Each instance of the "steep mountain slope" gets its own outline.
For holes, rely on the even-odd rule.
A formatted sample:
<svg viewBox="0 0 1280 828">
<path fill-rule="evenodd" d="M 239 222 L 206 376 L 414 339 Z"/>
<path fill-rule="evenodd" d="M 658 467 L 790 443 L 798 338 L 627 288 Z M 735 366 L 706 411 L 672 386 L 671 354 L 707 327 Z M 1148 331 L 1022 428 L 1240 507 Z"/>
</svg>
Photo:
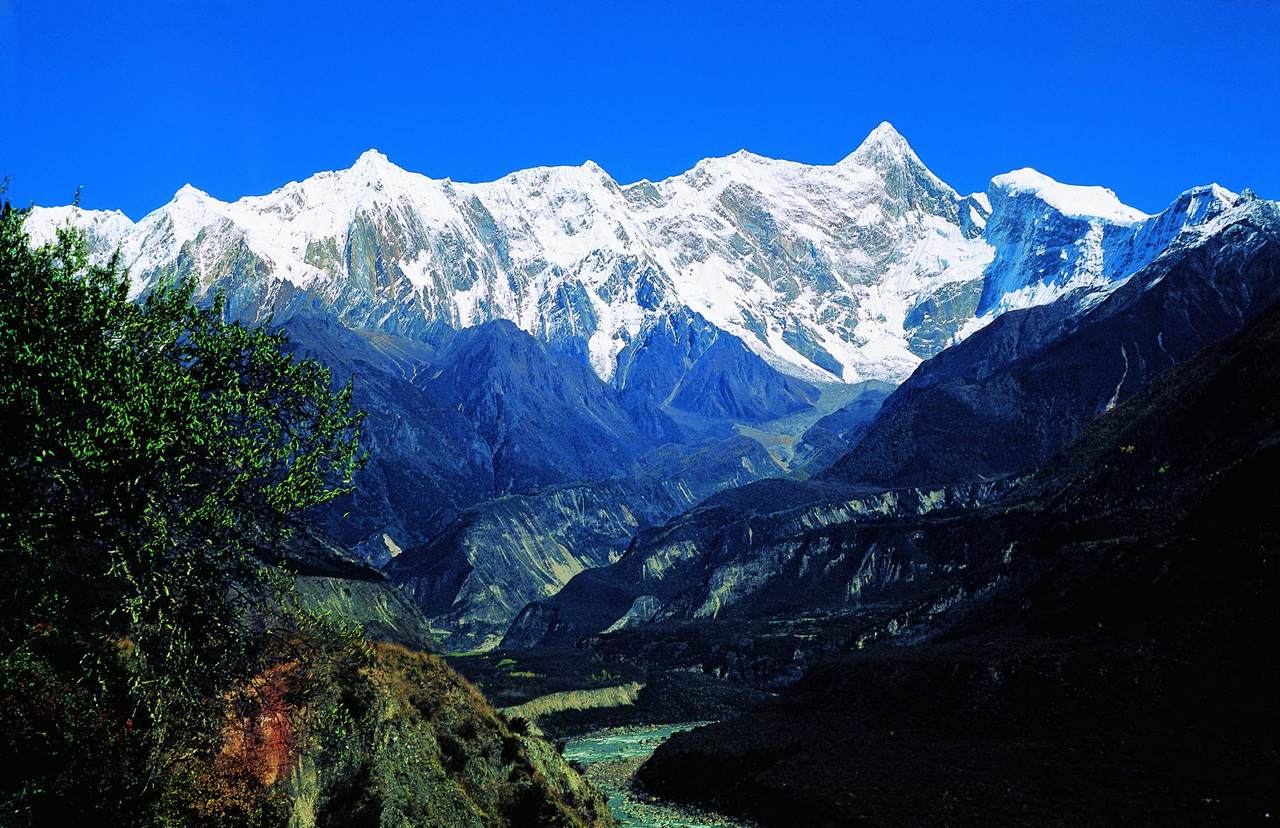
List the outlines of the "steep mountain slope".
<svg viewBox="0 0 1280 828">
<path fill-rule="evenodd" d="M 298 315 L 283 325 L 299 351 L 324 361 L 338 382 L 354 381 L 354 403 L 368 414 L 362 430 L 362 441 L 369 455 L 366 466 L 356 474 L 356 491 L 319 511 L 316 518 L 330 537 L 370 561 L 385 561 L 393 550 L 424 542 L 467 508 L 496 494 L 491 448 L 471 422 L 454 407 L 426 392 L 415 380 L 437 359 L 439 345 L 390 335 L 351 331 L 329 318 Z M 448 338 L 447 328 L 439 336 Z"/>
<path fill-rule="evenodd" d="M 326 613 L 361 625 L 368 640 L 397 644 L 421 651 L 436 651 L 440 643 L 431 633 L 429 623 L 418 608 L 386 575 L 327 540 L 311 529 L 299 529 L 283 548 L 274 550 L 271 563 L 282 563 L 295 577 L 295 588 L 303 606 L 317 612 Z"/>
<path fill-rule="evenodd" d="M 856 447 L 827 473 L 834 479 L 870 485 L 935 485 L 1004 475 L 1032 469 L 1069 440 L 1093 417 L 1132 396 L 1155 374 L 1183 360 L 1204 345 L 1237 330 L 1280 295 L 1280 208 L 1274 203 L 1252 199 L 1226 211 L 1196 232 L 1184 234 L 1175 245 L 1097 304 L 1080 312 L 1078 296 L 1069 295 L 1051 304 L 1005 314 L 985 328 L 925 364 L 889 398 Z"/>
<path fill-rule="evenodd" d="M 773 419 L 810 407 L 819 395 L 812 385 L 776 371 L 746 347 L 738 337 L 723 332 L 692 311 L 683 309 L 655 318 L 621 351 L 613 381 L 631 410 L 640 410 L 657 403 L 664 409 L 702 418 L 737 420 L 751 422 Z"/>
<path fill-rule="evenodd" d="M 430 372 L 417 382 L 427 395 L 459 413 L 476 428 L 489 449 L 496 493 L 500 494 L 568 480 L 609 478 L 623 474 L 651 440 L 661 440 L 665 432 L 675 432 L 653 412 L 645 412 L 641 406 L 626 411 L 614 389 L 602 382 L 584 363 L 552 349 L 503 319 L 456 332 L 432 363 Z"/>
<path fill-rule="evenodd" d="M 883 524 L 873 520 L 860 529 L 860 515 L 909 516 L 986 501 L 1014 482 L 1006 476 L 1034 466 L 1076 435 L 1093 417 L 1136 393 L 1149 378 L 1192 355 L 1199 346 L 1240 329 L 1280 296 L 1280 217 L 1274 204 L 1257 200 L 1232 209 L 1196 239 L 1169 252 L 1083 315 L 1069 315 L 1053 305 L 1009 313 L 964 342 L 929 361 L 885 403 L 857 446 L 818 483 L 761 482 L 714 498 L 652 531 L 640 534 L 619 563 L 578 576 L 557 595 L 524 608 L 505 638 L 509 646 L 576 641 L 580 636 L 635 623 L 732 616 L 749 617 L 817 608 L 854 608 L 892 599 L 899 588 L 963 563 L 967 543 L 957 540 L 939 557 L 909 538 L 900 544 L 922 556 L 905 562 L 886 555 Z M 813 529 L 852 522 L 847 544 L 808 535 Z M 1099 362 L 1098 354 L 1125 353 L 1118 366 Z"/>
<path fill-rule="evenodd" d="M 1040 471 L 993 508 L 881 526 L 879 549 L 904 569 L 960 551 L 966 567 L 915 582 L 890 619 L 863 636 L 864 652 L 830 660 L 749 718 L 676 737 L 659 749 L 639 778 L 652 791 L 754 818 L 765 824 L 1018 824 L 1091 825 L 1157 821 L 1234 825 L 1263 821 L 1277 795 L 1279 719 L 1272 701 L 1280 687 L 1274 658 L 1280 594 L 1280 502 L 1266 483 L 1280 451 L 1280 304 L 1275 304 L 1248 328 L 1161 375 L 1134 398 L 1100 417 Z M 868 548 L 852 527 L 825 533 L 831 553 Z"/>
<path fill-rule="evenodd" d="M 935 511 L 975 506 L 993 497 L 1001 487 L 989 484 L 933 489 L 910 489 L 881 492 L 860 491 L 826 482 L 764 480 L 711 498 L 657 528 L 638 533 L 624 556 L 614 564 L 578 574 L 553 596 L 527 605 L 514 619 L 501 644 L 509 648 L 573 645 L 585 636 L 645 625 L 689 620 L 750 619 L 791 611 L 854 606 L 880 598 L 880 588 L 912 574 L 870 552 L 865 555 L 823 557 L 827 549 L 810 550 L 805 543 L 808 532 L 865 518 L 903 520 Z"/>
<path fill-rule="evenodd" d="M 1203 225 L 1234 205 L 1239 197 L 1214 184 L 1190 189 L 1156 217 L 1148 216 L 1121 203 L 1109 189 L 1061 184 L 1034 170 L 1023 169 L 993 177 L 987 195 L 990 211 L 983 236 L 998 252 L 986 271 L 976 326 L 1008 310 L 1044 304 L 1073 291 L 1090 290 L 1094 301 L 1158 256 L 1185 229 Z"/>
</svg>

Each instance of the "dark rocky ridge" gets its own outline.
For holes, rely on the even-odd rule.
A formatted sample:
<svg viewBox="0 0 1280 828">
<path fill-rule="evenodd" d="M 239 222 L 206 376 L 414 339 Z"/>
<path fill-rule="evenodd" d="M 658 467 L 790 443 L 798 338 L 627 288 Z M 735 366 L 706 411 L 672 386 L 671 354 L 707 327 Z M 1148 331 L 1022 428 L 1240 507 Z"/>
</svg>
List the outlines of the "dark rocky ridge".
<svg viewBox="0 0 1280 828">
<path fill-rule="evenodd" d="M 828 526 L 841 526 L 861 518 L 906 518 L 939 509 L 952 509 L 984 502 L 1002 489 L 999 483 L 932 489 L 865 491 L 832 483 L 765 480 L 719 494 L 658 528 L 639 533 L 625 555 L 614 565 L 580 573 L 553 597 L 526 606 L 514 620 L 502 644 L 508 648 L 572 644 L 582 637 L 628 626 L 691 619 L 749 619 L 783 612 L 819 609 L 845 609 L 888 598 L 898 582 L 923 577 L 923 572 L 910 572 L 874 553 L 824 556 L 830 545 L 814 550 L 806 543 L 807 533 Z M 954 567 L 952 560 L 940 558 L 937 567 Z"/>
<path fill-rule="evenodd" d="M 1280 212 L 1272 202 L 1254 201 L 1232 210 L 1231 220 L 1213 234 L 1176 245 L 1094 307 L 1079 312 L 1078 298 L 1069 296 L 1051 304 L 1004 314 L 964 341 L 922 364 L 889 398 L 858 444 L 826 473 L 830 478 L 872 486 L 937 485 L 1023 472 L 1036 467 L 1080 431 L 1093 417 L 1133 395 L 1159 372 L 1188 358 L 1203 346 L 1240 329 L 1280 296 Z"/>
<path fill-rule="evenodd" d="M 1269 483 L 1280 449 L 1280 304 L 1247 329 L 1162 375 L 1132 399 L 1100 417 L 1034 475 L 993 505 L 961 513 L 820 530 L 831 544 L 861 544 L 870 530 L 901 563 L 960 550 L 966 567 L 914 585 L 914 596 L 863 641 L 864 652 L 828 660 L 788 691 L 745 718 L 676 737 L 659 749 L 639 777 L 655 793 L 750 817 L 768 825 L 1027 824 L 1086 825 L 1164 822 L 1231 825 L 1263 821 L 1280 796 L 1280 720 L 1272 701 L 1280 690 L 1274 653 L 1280 612 L 1280 503 Z"/>
<path fill-rule="evenodd" d="M 621 352 L 613 382 L 630 408 L 643 410 L 655 405 L 704 418 L 753 422 L 769 420 L 811 407 L 818 395 L 812 385 L 777 371 L 745 346 L 739 338 L 716 328 L 695 312 L 683 308 L 657 320 Z"/>
</svg>

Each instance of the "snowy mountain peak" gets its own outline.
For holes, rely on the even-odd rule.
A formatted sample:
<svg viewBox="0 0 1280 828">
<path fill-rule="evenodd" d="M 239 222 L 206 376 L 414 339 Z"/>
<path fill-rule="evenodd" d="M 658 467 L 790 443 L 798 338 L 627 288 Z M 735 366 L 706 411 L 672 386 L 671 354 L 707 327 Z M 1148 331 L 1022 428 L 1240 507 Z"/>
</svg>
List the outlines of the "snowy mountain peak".
<svg viewBox="0 0 1280 828">
<path fill-rule="evenodd" d="M 890 122 L 884 121 L 871 131 L 859 146 L 842 163 L 854 163 L 866 166 L 874 165 L 876 161 L 887 158 L 902 160 L 911 160 L 918 164 L 920 160 L 907 141 Z"/>
<path fill-rule="evenodd" d="M 1195 213 L 1210 209 L 1220 210 L 1235 206 L 1240 200 L 1240 195 L 1229 190 L 1216 183 L 1211 183 L 1190 188 L 1182 193 L 1169 209 L 1182 209 L 1190 213 Z"/>
<path fill-rule="evenodd" d="M 1258 221 L 1265 223 L 1275 223 L 1280 221 L 1280 202 L 1260 198 L 1248 192 L 1237 194 L 1215 184 L 1193 188 L 1183 193 L 1170 208 L 1160 215 L 1161 219 L 1175 220 L 1180 218 L 1186 227 L 1195 231 L 1195 235 L 1187 234 L 1187 243 L 1195 243 L 1219 232 L 1224 228 L 1237 222 Z"/>
<path fill-rule="evenodd" d="M 998 250 L 987 272 L 977 318 L 962 331 L 966 334 L 1006 311 L 1047 303 L 1073 293 L 1083 308 L 1099 301 L 1179 240 L 1194 239 L 1223 221 L 1239 197 L 1215 184 L 1188 189 L 1160 214 L 1149 216 L 1121 203 L 1111 189 L 1062 184 L 1032 169 L 1021 169 L 993 178 L 989 192 L 991 211 L 984 229 L 984 238 Z"/>
<path fill-rule="evenodd" d="M 352 169 L 363 169 L 394 166 L 385 154 L 374 148 L 370 148 L 362 153 L 357 159 Z"/>
<path fill-rule="evenodd" d="M 925 165 L 906 140 L 889 122 L 884 121 L 872 131 L 856 150 L 837 164 L 835 169 L 849 171 L 868 170 L 884 181 L 893 190 L 904 190 L 898 194 L 918 205 L 922 197 L 932 211 L 944 210 L 943 204 L 958 202 L 961 198 L 952 188 L 940 179 Z"/>
<path fill-rule="evenodd" d="M 53 240 L 58 228 L 66 226 L 79 227 L 89 235 L 91 242 L 105 251 L 113 250 L 120 241 L 134 226 L 134 222 L 120 210 L 89 210 L 72 205 L 51 207 L 33 207 L 25 227 L 33 243 L 42 244 Z"/>
<path fill-rule="evenodd" d="M 1077 218 L 1098 218 L 1112 223 L 1131 224 L 1147 220 L 1150 216 L 1121 202 L 1114 192 L 1104 187 L 1063 184 L 1032 168 L 1021 168 L 992 178 L 991 184 L 992 190 L 1002 190 L 1012 195 L 1027 194 L 1033 195 L 1064 215 Z"/>
<path fill-rule="evenodd" d="M 159 214 L 184 217 L 198 224 L 206 223 L 214 216 L 222 215 L 228 205 L 202 190 L 188 183 L 179 188 L 167 205 L 142 220 L 143 224 L 152 216 Z"/>
<path fill-rule="evenodd" d="M 211 195 L 189 183 L 186 183 L 176 191 L 173 201 L 195 200 L 202 201 L 216 200 Z"/>
</svg>

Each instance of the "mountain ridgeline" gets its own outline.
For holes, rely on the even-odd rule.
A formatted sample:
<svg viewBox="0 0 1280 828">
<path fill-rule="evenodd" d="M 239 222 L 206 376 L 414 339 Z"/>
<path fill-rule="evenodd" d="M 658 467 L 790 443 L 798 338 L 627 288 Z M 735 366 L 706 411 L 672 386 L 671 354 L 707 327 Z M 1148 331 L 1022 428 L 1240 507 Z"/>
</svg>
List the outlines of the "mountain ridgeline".
<svg viewBox="0 0 1280 828">
<path fill-rule="evenodd" d="M 611 381 L 655 327 L 685 328 L 692 312 L 790 374 L 827 381 L 898 380 L 991 312 L 1039 304 L 1082 286 L 1100 287 L 1122 280 L 1157 255 L 1185 229 L 1205 223 L 1237 197 L 1217 186 L 1194 188 L 1158 217 L 1124 206 L 1108 189 L 1062 185 L 1029 169 L 994 177 L 987 192 L 961 197 L 931 172 L 892 126 L 883 123 L 850 155 L 832 166 L 813 166 L 764 158 L 747 152 L 701 161 L 690 171 L 663 181 L 619 185 L 596 165 L 526 169 L 485 185 L 436 180 L 404 171 L 370 150 L 349 170 L 319 174 L 268 194 L 227 203 L 186 185 L 171 202 L 135 223 L 119 213 L 36 207 L 29 228 L 38 241 L 68 219 L 85 227 L 101 255 L 118 247 L 139 294 L 173 275 L 194 277 L 203 292 L 221 288 L 238 316 L 283 319 L 318 308 L 349 328 L 422 339 L 441 323 L 458 330 L 500 318 L 587 362 L 602 379 Z"/>
</svg>

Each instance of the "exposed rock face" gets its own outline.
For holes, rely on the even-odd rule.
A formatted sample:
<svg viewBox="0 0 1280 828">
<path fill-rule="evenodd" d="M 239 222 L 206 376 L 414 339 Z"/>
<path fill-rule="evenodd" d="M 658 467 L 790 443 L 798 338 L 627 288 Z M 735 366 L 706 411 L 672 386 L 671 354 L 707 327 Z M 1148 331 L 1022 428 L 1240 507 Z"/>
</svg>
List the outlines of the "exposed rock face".
<svg viewBox="0 0 1280 828">
<path fill-rule="evenodd" d="M 829 543 L 812 549 L 805 534 L 822 527 L 843 524 L 860 517 L 900 518 L 982 502 L 1001 489 L 998 483 L 946 489 L 861 492 L 827 484 L 767 480 L 718 495 L 657 529 L 640 533 L 622 558 L 610 567 L 584 572 L 553 597 L 526 606 L 515 619 L 502 643 L 507 647 L 572 644 L 584 636 L 643 623 L 690 619 L 757 617 L 792 610 L 848 608 L 877 599 L 903 581 L 914 580 L 932 569 L 924 564 L 919 571 L 881 560 L 874 546 L 857 546 L 847 554 L 832 553 Z M 955 566 L 949 559 L 939 558 L 936 567 Z"/>
<path fill-rule="evenodd" d="M 653 411 L 648 421 L 629 414 L 614 390 L 600 381 L 584 363 L 551 349 L 504 319 L 457 332 L 449 340 L 418 384 L 429 397 L 458 412 L 473 425 L 485 443 L 493 471 L 495 493 L 502 494 L 567 480 L 607 478 L 622 475 L 650 441 L 661 436 L 641 433 L 647 428 L 662 430 Z"/>
</svg>

